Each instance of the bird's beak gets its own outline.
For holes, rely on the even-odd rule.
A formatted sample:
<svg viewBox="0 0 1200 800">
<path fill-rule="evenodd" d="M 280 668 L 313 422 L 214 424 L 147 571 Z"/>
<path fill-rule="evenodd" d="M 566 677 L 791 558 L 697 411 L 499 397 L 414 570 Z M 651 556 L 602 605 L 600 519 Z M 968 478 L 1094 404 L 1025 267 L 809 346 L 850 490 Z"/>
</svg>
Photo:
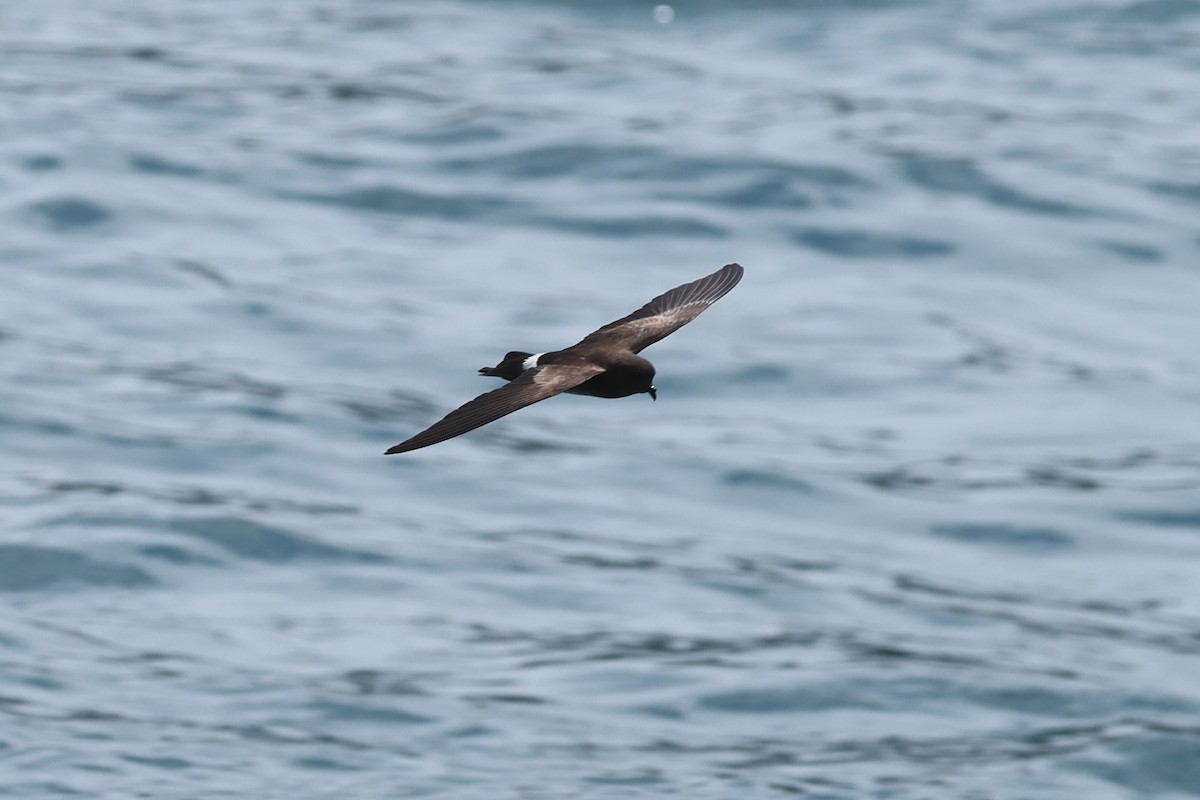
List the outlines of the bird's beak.
<svg viewBox="0 0 1200 800">
<path fill-rule="evenodd" d="M 647 390 L 652 399 L 656 401 L 657 397 L 657 392 L 656 387 L 652 386 Z"/>
</svg>

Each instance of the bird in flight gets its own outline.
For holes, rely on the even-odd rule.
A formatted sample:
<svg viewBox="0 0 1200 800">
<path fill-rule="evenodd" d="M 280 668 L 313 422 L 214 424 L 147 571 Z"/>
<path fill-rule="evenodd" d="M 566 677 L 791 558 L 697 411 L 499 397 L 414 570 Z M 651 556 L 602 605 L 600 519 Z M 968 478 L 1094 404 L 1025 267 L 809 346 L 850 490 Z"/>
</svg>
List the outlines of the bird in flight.
<svg viewBox="0 0 1200 800">
<path fill-rule="evenodd" d="M 387 450 L 386 454 L 409 452 L 459 436 L 527 406 L 564 392 L 606 398 L 618 398 L 646 392 L 656 400 L 655 366 L 637 354 L 682 327 L 731 290 L 745 273 L 740 264 L 732 263 L 705 277 L 677 287 L 655 298 L 630 315 L 603 326 L 574 345 L 561 350 L 541 353 L 510 352 L 494 367 L 481 367 L 479 374 L 506 379 L 508 384 L 474 398 L 425 430 Z"/>
</svg>

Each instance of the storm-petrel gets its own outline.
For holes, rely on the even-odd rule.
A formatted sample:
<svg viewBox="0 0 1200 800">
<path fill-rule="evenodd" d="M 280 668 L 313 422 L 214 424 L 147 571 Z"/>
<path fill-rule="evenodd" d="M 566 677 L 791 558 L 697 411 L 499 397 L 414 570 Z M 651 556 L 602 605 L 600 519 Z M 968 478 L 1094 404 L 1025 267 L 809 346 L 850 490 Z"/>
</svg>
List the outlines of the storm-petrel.
<svg viewBox="0 0 1200 800">
<path fill-rule="evenodd" d="M 561 350 L 541 353 L 510 352 L 494 367 L 480 368 L 479 374 L 503 378 L 510 383 L 471 400 L 424 431 L 388 449 L 385 454 L 402 453 L 430 446 L 470 431 L 534 403 L 564 392 L 607 398 L 618 398 L 646 392 L 655 400 L 654 365 L 636 354 L 687 324 L 741 281 L 744 269 L 733 262 L 710 275 L 665 292 L 631 314 L 598 329 L 573 346 Z"/>
</svg>

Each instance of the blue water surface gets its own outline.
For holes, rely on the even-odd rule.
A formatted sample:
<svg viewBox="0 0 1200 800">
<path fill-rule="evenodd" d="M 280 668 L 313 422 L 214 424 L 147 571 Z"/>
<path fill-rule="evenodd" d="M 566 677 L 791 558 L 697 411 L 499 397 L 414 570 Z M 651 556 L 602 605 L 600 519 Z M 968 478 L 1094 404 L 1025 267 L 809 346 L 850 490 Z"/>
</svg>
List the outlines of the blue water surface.
<svg viewBox="0 0 1200 800">
<path fill-rule="evenodd" d="M 1200 3 L 1178 0 L 677 3 L 294 2 L 13 0 L 0 11 L 0 797 L 23 798 L 784 798 L 1180 798 L 1200 795 Z M 510 350 L 552 350 L 731 260 L 746 265 L 745 281 L 690 326 L 652 348 L 660 401 L 562 396 L 445 444 L 392 458 L 381 453 L 494 383 L 474 374 Z"/>
</svg>

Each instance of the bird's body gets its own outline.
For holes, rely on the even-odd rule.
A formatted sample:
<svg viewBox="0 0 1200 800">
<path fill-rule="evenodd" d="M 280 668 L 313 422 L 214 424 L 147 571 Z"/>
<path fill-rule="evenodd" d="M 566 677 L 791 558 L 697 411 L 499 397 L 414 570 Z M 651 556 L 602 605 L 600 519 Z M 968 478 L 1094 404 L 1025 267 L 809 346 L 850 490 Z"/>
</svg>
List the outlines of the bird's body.
<svg viewBox="0 0 1200 800">
<path fill-rule="evenodd" d="M 536 354 L 511 352 L 495 367 L 484 367 L 479 370 L 480 374 L 512 381 L 527 369 L 539 366 L 554 366 L 584 369 L 592 365 L 602 367 L 603 371 L 587 379 L 576 387 L 565 389 L 565 393 L 615 399 L 643 392 L 656 393 L 653 384 L 655 369 L 649 361 L 627 351 L 606 352 L 602 351 L 580 352 L 577 346 L 565 350 Z"/>
<path fill-rule="evenodd" d="M 712 274 L 664 293 L 633 313 L 601 328 L 569 348 L 535 354 L 512 350 L 494 367 L 482 367 L 479 374 L 505 379 L 508 384 L 471 400 L 426 430 L 389 449 L 386 454 L 408 452 L 458 436 L 533 403 L 564 392 L 606 398 L 618 398 L 647 392 L 656 400 L 655 367 L 637 353 L 691 321 L 739 282 L 744 272 L 739 264 L 730 264 Z"/>
</svg>

